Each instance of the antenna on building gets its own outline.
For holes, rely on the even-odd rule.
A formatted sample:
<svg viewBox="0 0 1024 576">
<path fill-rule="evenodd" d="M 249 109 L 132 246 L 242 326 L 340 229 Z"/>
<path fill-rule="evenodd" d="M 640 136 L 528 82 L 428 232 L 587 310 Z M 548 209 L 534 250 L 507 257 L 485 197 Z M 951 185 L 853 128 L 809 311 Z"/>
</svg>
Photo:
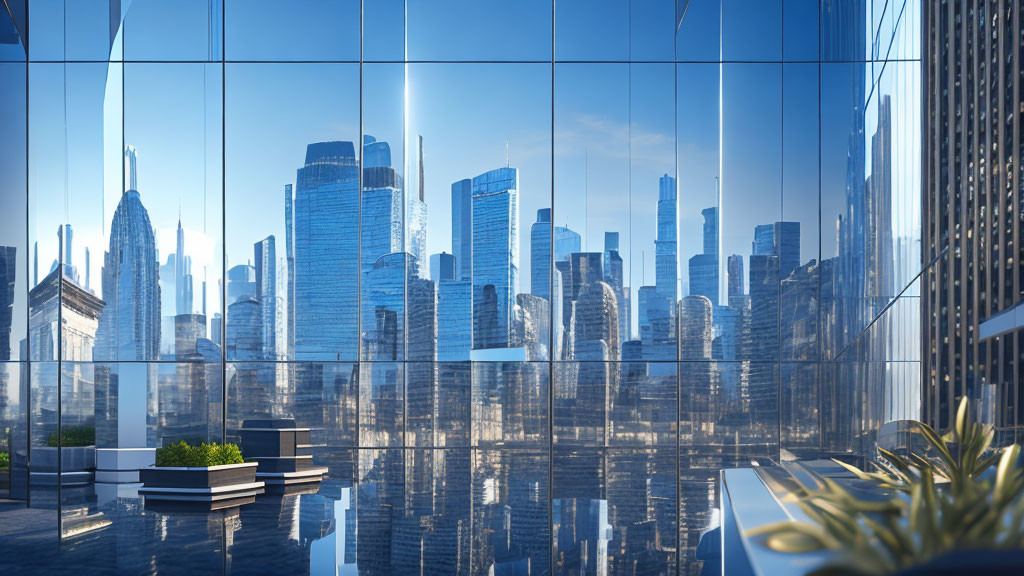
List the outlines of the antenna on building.
<svg viewBox="0 0 1024 576">
<path fill-rule="evenodd" d="M 420 202 L 424 202 L 425 195 L 424 194 L 424 173 L 423 150 L 423 139 L 422 135 L 418 135 L 419 153 L 419 167 L 418 174 L 419 196 Z"/>
<path fill-rule="evenodd" d="M 510 168 L 510 150 L 509 139 L 510 138 L 506 137 L 506 168 Z"/>
</svg>

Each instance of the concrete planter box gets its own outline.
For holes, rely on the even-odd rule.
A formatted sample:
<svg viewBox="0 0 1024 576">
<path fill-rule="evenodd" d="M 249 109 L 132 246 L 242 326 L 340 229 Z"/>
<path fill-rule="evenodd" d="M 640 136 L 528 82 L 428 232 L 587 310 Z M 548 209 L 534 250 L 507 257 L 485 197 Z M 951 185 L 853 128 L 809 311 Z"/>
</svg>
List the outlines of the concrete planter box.
<svg viewBox="0 0 1024 576">
<path fill-rule="evenodd" d="M 140 470 L 139 474 L 143 487 L 139 489 L 139 494 L 145 497 L 147 508 L 159 507 L 188 510 L 215 510 L 239 506 L 253 502 L 256 496 L 264 492 L 264 483 L 256 480 L 256 462 L 206 467 L 148 467 Z"/>
<path fill-rule="evenodd" d="M 93 473 L 96 465 L 95 446 L 63 447 L 59 449 L 59 462 L 58 462 L 58 447 L 32 447 L 31 454 L 30 478 L 31 484 L 46 485 L 58 485 L 58 468 L 60 472 L 60 484 L 66 486 L 82 485 L 89 484 L 93 479 Z"/>
<path fill-rule="evenodd" d="M 300 485 L 307 485 L 314 487 L 322 481 L 328 470 L 313 463 L 310 428 L 298 428 L 293 419 L 251 419 L 243 422 L 243 426 L 239 431 L 241 439 L 241 449 L 246 460 L 258 463 L 256 477 L 266 483 L 269 490 L 280 493 L 286 487 L 296 487 Z"/>
</svg>

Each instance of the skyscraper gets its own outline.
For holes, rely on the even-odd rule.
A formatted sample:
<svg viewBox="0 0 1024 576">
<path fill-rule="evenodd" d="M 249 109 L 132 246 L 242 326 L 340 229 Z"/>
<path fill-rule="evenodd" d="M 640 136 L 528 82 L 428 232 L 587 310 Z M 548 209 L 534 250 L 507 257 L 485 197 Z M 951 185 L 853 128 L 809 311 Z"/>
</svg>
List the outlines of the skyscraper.
<svg viewBox="0 0 1024 576">
<path fill-rule="evenodd" d="M 441 252 L 443 253 L 430 255 L 430 277 L 433 281 L 438 282 L 445 280 L 455 280 L 456 265 L 454 256 L 445 252 Z"/>
<path fill-rule="evenodd" d="M 278 332 L 277 303 L 277 275 L 276 246 L 275 237 L 272 235 L 254 244 L 255 268 L 255 299 L 258 305 L 258 314 L 260 334 L 259 341 L 259 359 L 266 360 L 277 360 L 278 346 L 277 336 Z M 234 323 L 231 317 L 229 312 L 229 322 Z"/>
<path fill-rule="evenodd" d="M 294 355 L 294 327 L 295 279 L 293 213 L 293 188 L 291 184 L 286 184 L 284 189 L 285 203 L 286 260 L 287 280 L 285 291 L 287 309 L 285 315 L 287 340 L 286 353 L 286 359 L 292 359 Z M 214 342 L 219 342 L 218 338 L 213 338 Z"/>
<path fill-rule="evenodd" d="M 603 263 L 604 279 L 611 287 L 616 296 L 618 306 L 619 328 L 619 341 L 623 343 L 631 339 L 631 331 L 629 295 L 628 287 L 624 285 L 624 263 L 619 250 L 619 232 L 605 232 L 605 239 Z"/>
<path fill-rule="evenodd" d="M 706 296 L 692 294 L 682 299 L 682 315 L 685 320 L 680 326 L 680 344 L 681 348 L 680 359 L 685 360 L 700 360 L 704 361 L 712 359 L 713 320 L 712 303 Z"/>
<path fill-rule="evenodd" d="M 537 210 L 537 221 L 531 226 L 531 294 L 550 300 L 549 296 L 551 277 L 550 261 L 554 249 L 553 259 L 556 263 L 565 260 L 570 254 L 581 250 L 581 239 L 579 234 L 566 227 L 554 226 L 554 243 L 551 242 L 551 208 L 543 208 Z"/>
<path fill-rule="evenodd" d="M 470 280 L 472 276 L 472 253 L 473 235 L 472 204 L 472 179 L 464 179 L 452 184 L 451 188 L 452 202 L 452 248 L 456 266 L 456 278 L 462 280 Z"/>
<path fill-rule="evenodd" d="M 670 303 L 670 311 L 673 310 L 678 298 L 677 245 L 677 202 L 676 179 L 666 174 L 661 177 L 659 183 L 659 197 L 657 209 L 657 234 L 655 242 L 655 266 L 656 278 L 655 285 L 659 294 Z"/>
<path fill-rule="evenodd" d="M 472 317 L 473 287 L 471 282 L 466 280 L 442 280 L 437 285 L 437 358 L 439 362 L 448 362 L 469 361 L 472 344 Z"/>
<path fill-rule="evenodd" d="M 105 305 L 98 328 L 95 356 L 98 360 L 159 360 L 160 324 L 160 292 L 155 233 L 138 191 L 133 188 L 136 181 L 135 166 L 135 148 L 128 146 L 125 152 L 125 162 L 131 171 L 126 174 L 127 188 L 122 195 L 112 218 L 109 239 L 109 248 L 105 254 L 102 272 L 102 292 Z"/>
<path fill-rule="evenodd" d="M 474 348 L 501 348 L 509 346 L 512 313 L 515 295 L 518 291 L 518 169 L 504 167 L 484 173 L 472 179 L 472 272 L 473 292 Z"/>
<path fill-rule="evenodd" d="M 327 360 L 356 357 L 358 346 L 357 305 L 359 234 L 358 162 L 352 142 L 331 141 L 308 144 L 304 165 L 297 173 L 293 207 L 295 288 L 294 292 L 295 332 L 295 360 Z"/>
<path fill-rule="evenodd" d="M 1021 186 L 1022 161 L 1020 113 L 1021 63 L 1017 45 L 1022 23 L 1021 2 L 979 5 L 947 1 L 923 3 L 922 21 L 923 128 L 922 227 L 923 259 L 927 265 L 920 281 L 922 338 L 922 420 L 943 431 L 953 427 L 960 398 L 967 397 L 976 407 L 995 397 L 991 409 L 999 443 L 1019 442 L 1024 424 L 1024 284 L 1024 198 Z M 869 204 L 877 222 L 886 217 L 882 184 L 873 182 Z M 886 240 L 879 228 L 867 242 L 881 257 Z M 879 130 L 890 109 L 889 102 L 879 102 Z M 867 277 L 866 291 L 886 284 L 883 278 Z M 893 102 L 896 109 L 907 104 Z"/>
<path fill-rule="evenodd" d="M 426 247 L 427 237 L 427 206 L 425 199 L 423 153 L 423 137 L 418 136 L 418 177 L 417 182 L 418 194 L 409 198 L 407 219 L 408 231 L 408 245 L 407 250 L 419 264 L 424 265 L 429 261 Z"/>
<path fill-rule="evenodd" d="M 191 269 L 191 260 L 185 253 L 185 235 L 179 216 L 176 238 L 175 269 L 175 315 L 188 314 L 193 313 L 193 287 Z"/>
<path fill-rule="evenodd" d="M 733 254 L 728 257 L 728 307 L 741 308 L 745 307 L 746 303 L 745 293 L 743 257 L 738 254 Z"/>
</svg>

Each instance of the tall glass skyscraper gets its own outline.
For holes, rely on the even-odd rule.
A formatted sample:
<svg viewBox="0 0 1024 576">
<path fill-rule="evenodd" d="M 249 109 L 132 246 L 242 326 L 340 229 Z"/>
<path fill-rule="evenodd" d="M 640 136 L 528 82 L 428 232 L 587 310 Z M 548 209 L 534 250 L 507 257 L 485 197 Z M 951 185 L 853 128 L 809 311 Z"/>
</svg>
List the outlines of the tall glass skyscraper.
<svg viewBox="0 0 1024 576">
<path fill-rule="evenodd" d="M 658 294 L 673 304 L 678 300 L 677 233 L 678 224 L 676 179 L 666 174 L 659 179 L 659 193 L 657 207 L 657 236 L 655 242 L 655 266 L 656 280 L 655 284 Z"/>
<path fill-rule="evenodd" d="M 293 208 L 295 247 L 295 358 L 311 360 L 355 359 L 358 347 L 357 311 L 359 234 L 359 165 L 352 142 L 331 141 L 308 145 L 304 165 L 297 173 Z"/>
<path fill-rule="evenodd" d="M 504 348 L 510 345 L 514 299 L 518 291 L 518 265 L 519 257 L 518 214 L 519 207 L 518 172 L 515 168 L 504 167 L 486 172 L 472 179 L 472 260 L 474 348 Z"/>
</svg>

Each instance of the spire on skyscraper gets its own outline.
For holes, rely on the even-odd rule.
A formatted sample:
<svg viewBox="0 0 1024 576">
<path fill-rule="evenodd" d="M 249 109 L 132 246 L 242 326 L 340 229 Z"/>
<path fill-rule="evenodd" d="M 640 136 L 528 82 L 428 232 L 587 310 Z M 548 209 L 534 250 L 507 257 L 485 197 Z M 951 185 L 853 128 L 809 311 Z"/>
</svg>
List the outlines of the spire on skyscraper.
<svg viewBox="0 0 1024 576">
<path fill-rule="evenodd" d="M 131 190 L 137 190 L 136 161 L 136 149 L 131 145 L 126 145 L 124 155 L 124 192 Z"/>
</svg>

